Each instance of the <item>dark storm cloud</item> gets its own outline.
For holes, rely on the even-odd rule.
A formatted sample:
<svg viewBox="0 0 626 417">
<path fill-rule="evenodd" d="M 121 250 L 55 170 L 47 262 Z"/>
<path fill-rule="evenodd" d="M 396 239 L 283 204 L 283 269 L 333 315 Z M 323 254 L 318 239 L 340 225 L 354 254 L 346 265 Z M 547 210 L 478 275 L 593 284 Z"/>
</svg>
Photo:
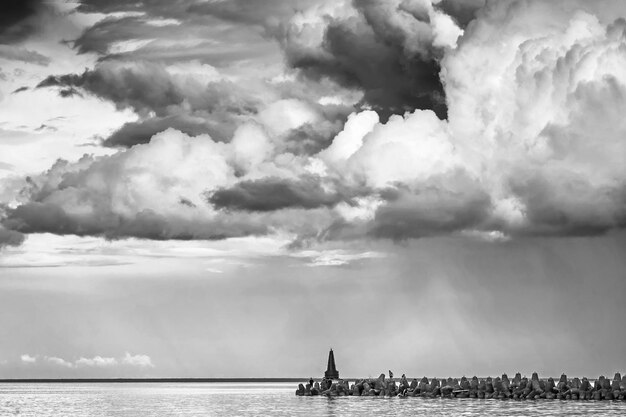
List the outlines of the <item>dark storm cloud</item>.
<svg viewBox="0 0 626 417">
<path fill-rule="evenodd" d="M 48 77 L 38 84 L 37 88 L 56 87 L 79 88 L 104 99 L 110 100 L 120 108 L 132 108 L 140 114 L 154 112 L 158 116 L 167 116 L 185 106 L 186 111 L 201 111 L 212 112 L 222 109 L 232 114 L 248 114 L 256 109 L 256 103 L 237 86 L 232 83 L 225 81 L 207 83 L 185 76 L 176 77 L 169 73 L 164 65 L 148 61 L 122 62 L 110 60 L 99 63 L 94 70 L 87 70 L 81 74 L 70 74 Z"/>
<path fill-rule="evenodd" d="M 511 180 L 511 188 L 526 207 L 526 214 L 530 224 L 523 234 L 540 235 L 586 236 L 603 234 L 610 230 L 626 227 L 626 184 L 622 181 L 621 187 L 609 188 L 602 188 L 594 187 L 586 177 L 570 173 L 558 173 L 554 176 L 543 176 L 536 173 L 525 173 L 528 175 Z"/>
<path fill-rule="evenodd" d="M 45 6 L 44 0 L 3 0 L 0 4 L 0 44 L 16 42 L 22 40 L 37 31 L 37 15 Z"/>
<path fill-rule="evenodd" d="M 438 75 L 439 67 L 435 60 L 425 60 L 418 57 L 407 57 L 403 54 L 401 45 L 390 45 L 377 40 L 367 27 L 355 30 L 349 25 L 337 22 L 326 29 L 324 48 L 328 54 L 322 58 L 306 55 L 302 56 L 296 51 L 287 52 L 289 63 L 295 68 L 301 69 L 303 74 L 314 79 L 329 77 L 347 88 L 361 88 L 364 92 L 363 102 L 370 105 L 385 118 L 392 114 L 401 113 L 415 109 L 433 109 L 441 119 L 446 117 L 446 109 L 443 89 Z"/>
<path fill-rule="evenodd" d="M 192 240 L 196 239 L 211 240 L 223 239 L 231 237 L 265 234 L 268 227 L 260 221 L 256 222 L 250 220 L 242 221 L 238 218 L 225 216 L 208 223 L 200 223 L 182 218 L 166 217 L 151 210 L 144 210 L 131 216 L 123 216 L 104 210 L 96 216 L 73 215 L 65 212 L 63 208 L 51 203 L 30 202 L 7 212 L 8 216 L 2 223 L 13 233 L 20 235 L 24 233 L 51 233 L 60 235 L 101 236 L 110 239 L 118 239 L 132 237 L 156 240 Z"/>
<path fill-rule="evenodd" d="M 8 230 L 1 226 L 0 227 L 0 251 L 3 247 L 10 246 L 20 246 L 23 242 L 25 238 L 24 234 L 13 230 Z"/>
<path fill-rule="evenodd" d="M 489 195 L 477 184 L 466 178 L 460 173 L 455 173 L 453 180 L 442 178 L 443 184 L 433 183 L 421 188 L 409 190 L 404 187 L 383 191 L 380 195 L 388 201 L 378 208 L 373 221 L 369 226 L 368 235 L 380 238 L 389 238 L 397 241 L 446 234 L 461 230 L 478 228 L 489 218 L 491 207 L 491 200 Z M 454 184 L 454 188 L 450 188 L 450 184 Z"/>
<path fill-rule="evenodd" d="M 300 28 L 293 28 L 290 19 L 295 15 L 312 7 L 333 4 L 319 0 L 288 2 L 276 0 L 268 0 L 251 3 L 244 0 L 199 3 L 189 8 L 191 12 L 208 14 L 224 20 L 262 26 L 269 35 L 276 38 L 282 46 L 289 65 L 300 70 L 303 75 L 313 80 L 330 79 L 345 87 L 364 91 L 363 102 L 381 112 L 383 117 L 416 109 L 433 109 L 441 119 L 447 117 L 443 88 L 439 79 L 439 66 L 437 62 L 442 52 L 432 45 L 427 11 L 423 10 L 394 8 L 379 0 L 356 0 L 351 3 L 358 15 L 347 17 L 328 16 L 323 41 L 319 49 L 309 49 L 309 41 L 300 39 L 303 35 Z M 451 2 L 460 12 L 472 8 Z M 398 17 L 408 21 L 407 25 L 396 23 Z"/>
<path fill-rule="evenodd" d="M 453 17 L 461 27 L 466 27 L 471 21 L 475 19 L 477 14 L 484 6 L 487 0 L 443 0 L 436 6 L 447 14 Z"/>
<path fill-rule="evenodd" d="M 441 53 L 428 42 L 428 20 L 421 21 L 414 17 L 407 17 L 408 12 L 394 11 L 403 14 L 403 19 L 411 19 L 414 26 L 409 29 L 415 33 L 406 33 L 407 28 L 394 27 L 380 2 L 353 2 L 360 14 L 344 18 L 329 18 L 329 22 L 324 29 L 323 43 L 314 49 L 303 47 L 299 31 L 285 26 L 276 35 L 283 47 L 289 65 L 300 70 L 304 76 L 318 80 L 328 77 L 344 87 L 361 89 L 364 93 L 363 102 L 378 110 L 384 118 L 392 114 L 418 109 L 433 109 L 440 118 L 445 118 L 447 113 L 442 85 L 439 79 L 439 67 L 437 58 Z M 414 50 L 407 50 L 407 44 L 413 44 Z M 422 39 L 414 42 L 412 38 Z"/>
<path fill-rule="evenodd" d="M 185 94 L 172 81 L 170 75 L 162 66 L 146 62 L 133 63 L 127 66 L 119 66 L 112 62 L 105 62 L 93 70 L 87 70 L 81 74 L 72 74 L 57 76 L 50 76 L 38 84 L 37 88 L 56 86 L 63 87 L 78 87 L 95 95 L 113 101 L 119 108 L 132 107 L 139 112 L 150 111 L 155 111 L 159 114 L 163 114 L 169 105 L 180 105 L 186 98 Z"/>
<path fill-rule="evenodd" d="M 234 130 L 234 124 L 232 121 L 228 123 L 226 121 L 221 124 L 211 123 L 202 118 L 197 118 L 181 115 L 175 115 L 159 118 L 157 117 L 137 122 L 130 122 L 125 124 L 103 141 L 103 145 L 109 147 L 130 147 L 135 145 L 149 142 L 152 136 L 169 128 L 173 128 L 191 136 L 196 136 L 202 134 L 208 134 L 214 139 L 221 141 L 225 141 L 231 137 Z"/>
<path fill-rule="evenodd" d="M 297 180 L 274 178 L 265 178 L 258 180 L 243 181 L 229 188 L 218 189 L 209 196 L 208 200 L 215 208 L 224 208 L 230 210 L 255 211 L 273 211 L 288 208 L 301 208 L 310 209 L 322 207 L 332 207 L 344 199 L 340 193 L 327 191 L 321 186 L 319 177 L 304 177 Z"/>
<path fill-rule="evenodd" d="M 5 228 L 2 224 L 2 220 L 6 217 L 6 211 L 9 210 L 7 207 L 0 203 L 0 250 L 7 246 L 20 246 L 24 242 L 25 238 L 24 234 L 17 231 Z"/>
</svg>

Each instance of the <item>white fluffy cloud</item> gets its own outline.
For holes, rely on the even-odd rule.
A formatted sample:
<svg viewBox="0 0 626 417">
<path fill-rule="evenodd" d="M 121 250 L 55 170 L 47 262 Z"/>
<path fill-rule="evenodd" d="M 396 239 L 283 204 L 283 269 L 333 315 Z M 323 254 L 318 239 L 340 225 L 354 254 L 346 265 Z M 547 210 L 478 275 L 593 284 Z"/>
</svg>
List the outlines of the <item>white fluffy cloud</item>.
<svg viewBox="0 0 626 417">
<path fill-rule="evenodd" d="M 90 358 L 86 357 L 81 357 L 74 361 L 69 361 L 60 357 L 23 354 L 20 357 L 21 362 L 25 364 L 33 364 L 38 363 L 38 359 L 42 359 L 42 362 L 56 367 L 71 368 L 114 368 L 122 366 L 125 367 L 137 367 L 141 368 L 154 367 L 150 356 L 143 354 L 130 355 L 127 351 L 124 356 L 120 358 L 110 357 L 105 357 L 98 355 Z"/>
<path fill-rule="evenodd" d="M 124 357 L 122 358 L 121 363 L 125 365 L 135 366 L 140 367 L 154 367 L 150 357 L 147 355 L 138 354 L 136 355 L 131 355 L 130 353 L 126 352 Z"/>
<path fill-rule="evenodd" d="M 58 357 L 45 357 L 45 359 L 48 363 L 59 366 L 64 367 L 71 368 L 75 366 L 74 364 L 63 359 Z"/>
<path fill-rule="evenodd" d="M 24 363 L 29 364 L 35 363 L 37 362 L 37 358 L 36 356 L 32 356 L 28 354 L 23 354 L 20 356 L 20 360 Z"/>
<path fill-rule="evenodd" d="M 419 110 L 405 116 L 392 116 L 387 123 L 374 125 L 371 131 L 362 138 L 362 145 L 341 165 L 342 174 L 362 181 L 374 188 L 382 188 L 399 183 L 405 184 L 424 183 L 431 177 L 450 172 L 462 164 L 449 137 L 447 124 L 436 117 L 433 112 Z"/>
<path fill-rule="evenodd" d="M 359 113 L 354 113 L 350 115 L 343 129 L 333 140 L 329 147 L 319 153 L 319 157 L 331 165 L 340 169 L 343 163 L 362 147 L 364 136 L 372 130 L 376 124 L 380 121 L 377 113 L 373 111 L 366 111 Z"/>
<path fill-rule="evenodd" d="M 110 357 L 94 356 L 96 357 L 90 358 L 81 357 L 75 361 L 75 365 L 79 367 L 83 366 L 90 367 L 107 367 L 116 366 L 118 363 L 117 359 Z"/>
<path fill-rule="evenodd" d="M 622 225 L 625 218 L 624 195 L 626 144 L 623 139 L 626 129 L 622 115 L 626 108 L 626 84 L 625 23 L 623 19 L 605 18 L 586 9 L 589 5 L 582 2 L 536 2 L 493 3 L 469 30 L 459 48 L 444 58 L 442 72 L 449 104 L 449 125 L 453 140 L 468 170 L 479 177 L 502 215 L 499 220 L 512 229 L 524 228 L 543 233 L 580 232 L 600 230 Z"/>
</svg>

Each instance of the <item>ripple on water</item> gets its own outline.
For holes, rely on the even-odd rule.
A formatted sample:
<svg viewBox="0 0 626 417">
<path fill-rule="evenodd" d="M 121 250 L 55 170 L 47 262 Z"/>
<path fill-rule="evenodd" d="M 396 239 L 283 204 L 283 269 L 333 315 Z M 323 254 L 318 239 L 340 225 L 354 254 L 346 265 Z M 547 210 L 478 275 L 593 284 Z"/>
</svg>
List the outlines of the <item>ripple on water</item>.
<svg viewBox="0 0 626 417">
<path fill-rule="evenodd" d="M 397 398 L 355 397 L 327 398 L 323 397 L 295 397 L 293 384 L 261 384 L 257 383 L 241 384 L 207 383 L 159 383 L 153 384 L 133 383 L 129 384 L 0 384 L 0 415 L 37 416 L 133 417 L 218 415 L 225 416 L 271 415 L 276 416 L 305 416 L 320 415 L 327 416 L 400 415 L 423 416 L 483 416 L 487 415 L 510 416 L 553 416 L 558 415 L 581 416 L 626 416 L 626 401 L 564 401 L 554 400 L 520 401 L 506 400 Z"/>
</svg>

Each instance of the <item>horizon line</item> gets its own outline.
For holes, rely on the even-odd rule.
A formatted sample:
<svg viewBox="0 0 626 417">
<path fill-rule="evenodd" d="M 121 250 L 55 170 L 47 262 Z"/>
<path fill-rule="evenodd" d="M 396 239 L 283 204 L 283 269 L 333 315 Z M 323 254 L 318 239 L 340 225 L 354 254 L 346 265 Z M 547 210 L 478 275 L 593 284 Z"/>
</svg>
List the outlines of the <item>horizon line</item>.
<svg viewBox="0 0 626 417">
<path fill-rule="evenodd" d="M 207 377 L 173 377 L 151 378 L 123 378 L 114 377 L 112 378 L 0 378 L 0 383 L 37 382 L 291 382 L 296 381 L 307 380 L 310 378 L 284 377 L 230 377 L 217 378 Z M 313 378 L 317 380 L 322 378 Z"/>
</svg>

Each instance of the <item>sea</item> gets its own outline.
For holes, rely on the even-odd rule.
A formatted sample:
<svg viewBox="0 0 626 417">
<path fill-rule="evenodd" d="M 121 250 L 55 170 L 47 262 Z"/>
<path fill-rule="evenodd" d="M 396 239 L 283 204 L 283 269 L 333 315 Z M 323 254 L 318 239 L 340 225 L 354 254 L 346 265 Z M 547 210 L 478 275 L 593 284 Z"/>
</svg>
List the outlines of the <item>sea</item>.
<svg viewBox="0 0 626 417">
<path fill-rule="evenodd" d="M 291 383 L 0 383 L 0 416 L 146 417 L 159 416 L 380 416 L 568 416 L 626 416 L 626 401 L 570 401 L 548 400 L 529 401 L 461 399 L 386 398 L 368 397 L 295 397 L 296 384 Z"/>
</svg>

